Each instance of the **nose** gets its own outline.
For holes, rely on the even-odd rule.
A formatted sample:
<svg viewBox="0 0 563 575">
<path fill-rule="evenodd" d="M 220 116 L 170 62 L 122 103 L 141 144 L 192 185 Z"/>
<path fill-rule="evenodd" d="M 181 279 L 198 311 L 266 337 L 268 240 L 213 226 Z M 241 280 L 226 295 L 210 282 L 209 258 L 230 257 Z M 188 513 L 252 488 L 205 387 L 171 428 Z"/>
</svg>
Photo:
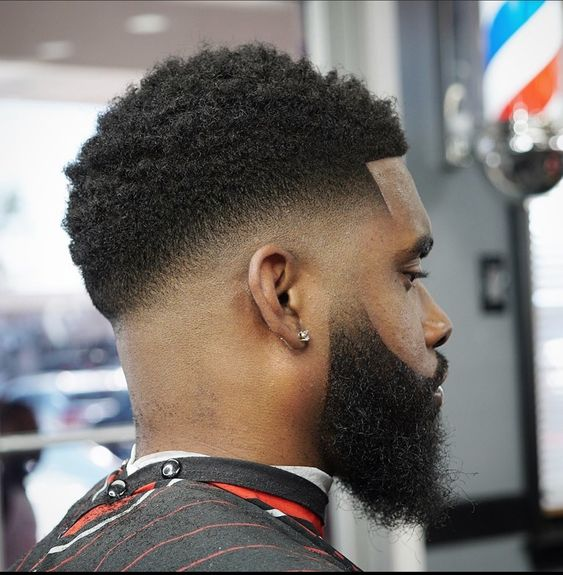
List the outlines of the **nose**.
<svg viewBox="0 0 563 575">
<path fill-rule="evenodd" d="M 424 286 L 420 286 L 422 290 L 421 296 L 423 313 L 422 318 L 423 328 L 427 347 L 433 349 L 442 346 L 447 342 L 451 335 L 453 327 L 449 318 L 442 308 L 437 304 Z"/>
</svg>

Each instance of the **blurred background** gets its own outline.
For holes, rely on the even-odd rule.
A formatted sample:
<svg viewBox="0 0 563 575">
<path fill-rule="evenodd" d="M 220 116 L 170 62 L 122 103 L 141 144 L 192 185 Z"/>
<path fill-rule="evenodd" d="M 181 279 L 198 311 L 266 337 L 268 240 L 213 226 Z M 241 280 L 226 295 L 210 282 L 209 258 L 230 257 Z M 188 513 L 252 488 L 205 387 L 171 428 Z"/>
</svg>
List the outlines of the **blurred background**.
<svg viewBox="0 0 563 575">
<path fill-rule="evenodd" d="M 436 245 L 429 259 L 429 288 L 454 323 L 454 335 L 444 350 L 451 364 L 443 413 L 450 435 L 451 466 L 462 470 L 457 503 L 446 526 L 423 533 L 416 529 L 386 532 L 355 517 L 346 498 L 337 492 L 329 509 L 329 535 L 332 543 L 365 570 L 455 571 L 470 570 L 514 571 L 563 570 L 563 257 L 562 110 L 559 86 L 562 18 L 561 2 L 447 1 L 6 1 L 0 2 L 0 435 L 1 470 L 0 565 L 8 566 L 37 539 L 47 534 L 79 496 L 127 457 L 133 436 L 130 403 L 109 323 L 92 307 L 67 250 L 68 239 L 60 226 L 66 203 L 66 182 L 61 170 L 95 129 L 96 117 L 110 99 L 138 80 L 153 63 L 170 54 L 189 56 L 204 42 L 231 46 L 256 40 L 268 42 L 296 57 L 309 56 L 323 73 L 334 67 L 361 76 L 375 94 L 397 98 L 410 147 L 406 160 L 432 222 Z"/>
</svg>

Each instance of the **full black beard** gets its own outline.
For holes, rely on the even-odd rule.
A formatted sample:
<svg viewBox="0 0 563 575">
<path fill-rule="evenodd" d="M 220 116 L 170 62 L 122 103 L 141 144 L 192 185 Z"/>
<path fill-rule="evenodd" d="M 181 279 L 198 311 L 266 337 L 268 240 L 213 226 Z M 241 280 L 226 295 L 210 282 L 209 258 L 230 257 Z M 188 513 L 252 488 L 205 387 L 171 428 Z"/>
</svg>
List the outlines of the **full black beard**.
<svg viewBox="0 0 563 575">
<path fill-rule="evenodd" d="M 356 500 L 357 510 L 384 527 L 391 528 L 405 524 L 417 524 L 424 527 L 440 525 L 445 522 L 452 497 L 453 473 L 447 469 L 445 462 L 445 434 L 433 395 L 447 373 L 447 359 L 438 353 L 438 366 L 434 376 L 428 379 L 416 373 L 387 348 L 365 314 L 353 331 L 333 324 L 330 337 L 331 359 L 326 400 L 321 420 L 321 450 L 326 466 Z"/>
</svg>

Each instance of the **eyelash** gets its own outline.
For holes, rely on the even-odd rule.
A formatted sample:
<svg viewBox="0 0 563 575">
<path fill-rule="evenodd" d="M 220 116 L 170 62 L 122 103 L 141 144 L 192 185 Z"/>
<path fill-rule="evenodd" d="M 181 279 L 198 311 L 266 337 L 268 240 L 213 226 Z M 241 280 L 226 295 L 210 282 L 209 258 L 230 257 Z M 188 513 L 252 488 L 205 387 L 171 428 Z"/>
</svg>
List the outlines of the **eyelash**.
<svg viewBox="0 0 563 575">
<path fill-rule="evenodd" d="M 425 278 L 429 276 L 429 272 L 423 271 L 419 271 L 415 272 L 404 272 L 404 275 L 408 277 L 409 279 L 409 285 L 408 289 L 410 289 L 414 284 L 414 283 L 417 279 L 421 279 Z"/>
</svg>

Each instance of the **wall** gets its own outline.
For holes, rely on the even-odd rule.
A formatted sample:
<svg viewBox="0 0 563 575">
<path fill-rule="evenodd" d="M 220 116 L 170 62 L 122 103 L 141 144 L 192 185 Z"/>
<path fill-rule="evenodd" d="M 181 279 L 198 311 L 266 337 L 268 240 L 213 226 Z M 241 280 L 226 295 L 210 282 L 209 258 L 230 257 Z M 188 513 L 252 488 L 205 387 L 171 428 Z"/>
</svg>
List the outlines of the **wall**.
<svg viewBox="0 0 563 575">
<path fill-rule="evenodd" d="M 483 499 L 521 495 L 525 489 L 522 428 L 516 338 L 516 314 L 513 299 L 504 314 L 487 314 L 480 310 L 478 257 L 488 252 L 511 256 L 506 202 L 486 181 L 478 165 L 451 171 L 443 170 L 441 119 L 442 99 L 438 59 L 439 50 L 436 3 L 427 1 L 399 2 L 400 37 L 405 125 L 410 146 L 407 161 L 432 222 L 436 244 L 427 264 L 433 275 L 426 282 L 436 299 L 448 313 L 454 324 L 454 333 L 444 350 L 450 362 L 450 375 L 445 387 L 446 397 L 444 416 L 452 431 L 450 452 L 454 455 L 453 463 L 465 472 L 459 487 L 460 497 L 476 502 Z M 498 570 L 525 570 L 528 562 L 522 550 L 524 543 L 521 534 L 464 543 L 430 546 L 427 557 L 429 570 L 487 569 Z M 478 69 L 478 60 L 472 59 L 473 75 Z"/>
<path fill-rule="evenodd" d="M 444 420 L 450 432 L 451 467 L 462 471 L 456 490 L 461 503 L 522 497 L 525 490 L 523 442 L 514 292 L 504 313 L 491 314 L 481 310 L 479 260 L 481 255 L 498 254 L 511 260 L 508 212 L 505 200 L 490 185 L 478 165 L 455 170 L 444 169 L 442 139 L 442 82 L 439 55 L 439 37 L 437 2 L 416 0 L 396 2 L 314 2 L 308 23 L 305 9 L 306 46 L 323 72 L 332 66 L 361 76 L 377 95 L 397 95 L 410 147 L 407 163 L 433 224 L 435 248 L 425 264 L 432 274 L 426 283 L 435 298 L 448 313 L 454 325 L 454 335 L 443 349 L 450 362 L 450 375 L 445 386 Z M 364 568 L 402 570 L 396 551 L 402 548 L 401 555 L 410 557 L 410 570 L 525 570 L 529 569 L 523 533 L 475 539 L 446 544 L 434 544 L 421 551 L 415 538 L 381 531 L 350 516 L 349 506 L 341 505 L 339 509 L 331 509 L 335 543 Z M 479 92 L 480 72 L 478 46 L 474 45 L 464 72 L 470 83 L 469 93 Z M 460 30 L 466 44 L 479 41 L 477 33 L 472 39 L 469 23 L 462 20 Z M 466 2 L 466 10 L 475 25 L 477 2 Z"/>
</svg>

